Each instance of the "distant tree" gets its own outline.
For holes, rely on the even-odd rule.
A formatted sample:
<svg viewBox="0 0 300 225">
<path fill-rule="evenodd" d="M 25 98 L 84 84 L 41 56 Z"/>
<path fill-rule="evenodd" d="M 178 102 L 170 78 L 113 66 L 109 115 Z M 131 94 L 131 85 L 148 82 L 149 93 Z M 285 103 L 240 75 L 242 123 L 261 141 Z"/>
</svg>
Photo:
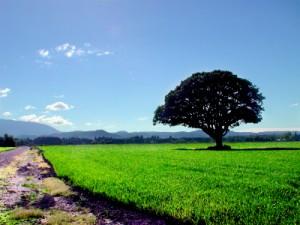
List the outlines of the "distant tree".
<svg viewBox="0 0 300 225">
<path fill-rule="evenodd" d="M 7 135 L 9 134 L 4 134 L 4 136 L 0 138 L 0 146 L 5 147 L 16 147 L 16 144 L 14 139 L 13 136 Z"/>
<path fill-rule="evenodd" d="M 257 123 L 262 120 L 261 111 L 265 110 L 262 107 L 264 98 L 257 87 L 253 85 L 250 81 L 240 78 L 228 71 L 215 70 L 211 72 L 196 73 L 189 77 L 173 90 L 168 93 L 165 98 L 165 104 L 158 107 L 154 113 L 153 124 L 156 125 L 157 123 L 168 124 L 171 126 L 181 125 L 193 128 L 200 128 L 212 138 L 216 141 L 216 149 L 223 149 L 222 137 L 228 133 L 229 129 L 238 126 L 242 123 Z"/>
<path fill-rule="evenodd" d="M 285 141 L 295 141 L 297 140 L 297 136 L 296 132 L 292 133 L 293 132 L 286 132 L 281 135 L 280 140 Z"/>
<path fill-rule="evenodd" d="M 35 145 L 60 145 L 62 144 L 62 140 L 60 138 L 56 137 L 39 137 L 35 139 L 33 140 L 35 141 L 33 141 Z"/>
</svg>

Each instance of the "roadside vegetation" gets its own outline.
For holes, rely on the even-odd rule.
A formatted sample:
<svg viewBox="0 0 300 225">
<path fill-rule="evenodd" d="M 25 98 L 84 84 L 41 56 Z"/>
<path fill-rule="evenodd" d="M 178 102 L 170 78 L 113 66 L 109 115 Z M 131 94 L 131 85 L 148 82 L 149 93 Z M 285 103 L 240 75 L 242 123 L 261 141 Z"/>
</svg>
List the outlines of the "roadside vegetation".
<svg viewBox="0 0 300 225">
<path fill-rule="evenodd" d="M 90 212 L 88 208 L 82 207 L 80 201 L 73 201 L 73 198 L 78 198 L 64 182 L 55 177 L 51 177 L 51 171 L 49 165 L 45 163 L 42 157 L 36 150 L 32 149 L 14 157 L 14 160 L 7 165 L 0 167 L 0 224 L 6 225 L 29 224 L 46 224 L 50 225 L 69 224 L 76 224 L 89 225 L 96 224 L 96 217 Z"/>
<path fill-rule="evenodd" d="M 296 224 L 300 223 L 300 144 L 296 142 L 285 142 L 273 143 L 229 143 L 233 150 L 221 151 L 195 150 L 207 148 L 210 144 L 201 143 L 195 144 L 114 145 L 59 146 L 43 146 L 44 155 L 53 165 L 58 176 L 69 180 L 72 184 L 97 195 L 178 221 L 181 223 L 204 224 Z"/>
<path fill-rule="evenodd" d="M 0 147 L 0 152 L 5 151 L 11 150 L 15 148 L 16 147 Z"/>
</svg>

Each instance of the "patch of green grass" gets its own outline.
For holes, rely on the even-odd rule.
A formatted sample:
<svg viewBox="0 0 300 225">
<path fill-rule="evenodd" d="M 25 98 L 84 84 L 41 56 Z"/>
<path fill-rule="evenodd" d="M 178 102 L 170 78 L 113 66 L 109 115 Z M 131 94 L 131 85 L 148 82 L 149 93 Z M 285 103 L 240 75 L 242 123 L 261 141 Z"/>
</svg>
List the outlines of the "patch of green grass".
<svg viewBox="0 0 300 225">
<path fill-rule="evenodd" d="M 11 150 L 16 148 L 14 147 L 0 147 L 0 152 L 5 151 Z"/>
<path fill-rule="evenodd" d="M 205 148 L 210 144 L 196 144 L 130 145 L 59 146 L 43 147 L 46 157 L 53 165 L 58 175 L 62 177 L 67 177 L 73 184 L 94 193 L 162 215 L 169 216 L 184 222 L 214 224 L 295 224 L 300 223 L 300 150 L 264 151 L 243 150 L 243 148 L 272 148 L 276 143 L 235 143 L 230 145 L 234 148 L 240 149 L 240 151 L 185 151 L 177 149 L 190 149 Z M 287 147 L 300 148 L 300 143 L 283 143 L 281 147 Z"/>
</svg>

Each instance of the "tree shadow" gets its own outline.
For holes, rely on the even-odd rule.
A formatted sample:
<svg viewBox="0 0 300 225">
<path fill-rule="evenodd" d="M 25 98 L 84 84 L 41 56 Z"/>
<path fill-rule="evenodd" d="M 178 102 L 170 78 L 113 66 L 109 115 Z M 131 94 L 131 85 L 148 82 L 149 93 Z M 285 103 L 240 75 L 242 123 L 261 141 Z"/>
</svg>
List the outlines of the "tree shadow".
<svg viewBox="0 0 300 225">
<path fill-rule="evenodd" d="M 269 151 L 276 151 L 293 150 L 300 150 L 300 148 L 295 148 L 285 147 L 287 148 L 281 147 L 269 147 L 265 148 L 247 148 L 239 149 L 235 148 L 229 149 L 217 149 L 199 148 L 177 148 L 173 150 L 188 151 Z"/>
</svg>

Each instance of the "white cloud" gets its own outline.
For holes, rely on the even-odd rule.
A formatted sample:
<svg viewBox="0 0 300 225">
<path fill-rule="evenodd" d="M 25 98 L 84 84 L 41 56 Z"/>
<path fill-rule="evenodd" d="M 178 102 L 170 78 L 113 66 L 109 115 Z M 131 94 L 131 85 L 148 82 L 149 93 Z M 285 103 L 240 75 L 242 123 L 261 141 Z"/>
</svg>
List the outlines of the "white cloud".
<svg viewBox="0 0 300 225">
<path fill-rule="evenodd" d="M 56 116 L 48 117 L 44 116 L 46 115 L 38 116 L 34 114 L 29 114 L 31 115 L 25 115 L 21 117 L 20 116 L 20 120 L 24 121 L 28 121 L 33 122 L 43 123 L 56 126 L 71 126 L 74 124 L 68 120 L 61 117 L 62 116 Z"/>
<path fill-rule="evenodd" d="M 76 51 L 76 55 L 81 56 L 85 54 L 86 52 L 85 51 L 81 49 L 77 49 Z"/>
<path fill-rule="evenodd" d="M 10 89 L 8 88 L 4 88 L 6 89 L 0 89 L 0 97 L 7 97 L 9 92 L 10 92 Z"/>
<path fill-rule="evenodd" d="M 104 51 L 106 52 L 100 52 L 95 55 L 99 56 L 112 55 L 115 53 L 108 51 Z"/>
<path fill-rule="evenodd" d="M 62 52 L 69 58 L 73 56 L 75 52 L 76 52 L 77 55 L 81 55 L 85 52 L 82 50 L 78 50 L 76 51 L 76 46 L 74 45 L 72 45 L 68 43 L 64 43 L 64 44 L 56 46 L 55 49 L 58 52 Z"/>
<path fill-rule="evenodd" d="M 26 110 L 35 109 L 35 107 L 30 105 L 27 105 L 23 108 Z"/>
<path fill-rule="evenodd" d="M 139 116 L 138 121 L 143 121 L 148 120 L 148 117 L 140 117 Z"/>
<path fill-rule="evenodd" d="M 12 113 L 11 113 L 7 111 L 6 113 L 5 111 L 2 115 L 5 117 L 8 117 L 12 115 Z"/>
<path fill-rule="evenodd" d="M 93 123 L 91 122 L 87 122 L 83 125 L 88 126 L 101 126 L 101 122 L 97 122 Z"/>
<path fill-rule="evenodd" d="M 71 50 L 65 53 L 65 54 L 68 58 L 72 57 L 75 51 Z"/>
<path fill-rule="evenodd" d="M 66 51 L 70 45 L 69 43 L 65 43 L 61 45 L 55 47 L 55 50 L 59 52 L 62 51 Z"/>
<path fill-rule="evenodd" d="M 69 58 L 76 56 L 79 57 L 88 55 L 101 56 L 113 55 L 114 53 L 110 51 L 100 50 L 96 47 L 92 46 L 93 45 L 89 43 L 85 43 L 81 46 L 76 46 L 69 43 L 65 43 L 55 47 L 53 50 L 53 48 L 49 50 L 43 50 L 45 49 L 38 50 L 39 55 L 43 57 L 47 57 L 50 53 L 51 50 L 55 55 L 56 52 L 56 56 L 59 55 L 63 54 L 65 56 Z"/>
<path fill-rule="evenodd" d="M 83 59 L 87 59 L 89 57 L 103 57 L 111 55 L 114 55 L 114 52 L 103 49 L 96 47 L 89 43 L 84 43 L 81 45 L 76 46 L 67 42 L 67 43 L 62 44 L 48 49 L 40 49 L 36 51 L 39 56 L 40 57 L 34 61 L 42 67 L 50 67 L 54 64 L 56 59 L 62 58 L 66 58 L 70 59 L 75 58 L 80 59 L 78 60 L 83 61 Z"/>
<path fill-rule="evenodd" d="M 38 122 L 38 118 L 35 114 L 31 114 L 29 115 L 25 115 L 19 118 L 22 120 L 25 121 Z"/>
<path fill-rule="evenodd" d="M 76 48 L 74 45 L 70 45 L 67 49 L 67 53 L 66 51 L 65 55 L 70 58 L 71 57 L 72 57 L 75 52 Z"/>
<path fill-rule="evenodd" d="M 41 49 L 37 51 L 38 53 L 41 57 L 45 57 L 49 56 L 49 51 L 44 49 Z"/>
<path fill-rule="evenodd" d="M 61 111 L 68 110 L 74 108 L 73 106 L 69 106 L 69 105 L 63 102 L 56 102 L 52 104 L 46 106 L 46 110 L 57 111 Z"/>
<path fill-rule="evenodd" d="M 299 103 L 295 103 L 290 106 L 294 107 L 298 107 L 299 105 Z"/>
</svg>

